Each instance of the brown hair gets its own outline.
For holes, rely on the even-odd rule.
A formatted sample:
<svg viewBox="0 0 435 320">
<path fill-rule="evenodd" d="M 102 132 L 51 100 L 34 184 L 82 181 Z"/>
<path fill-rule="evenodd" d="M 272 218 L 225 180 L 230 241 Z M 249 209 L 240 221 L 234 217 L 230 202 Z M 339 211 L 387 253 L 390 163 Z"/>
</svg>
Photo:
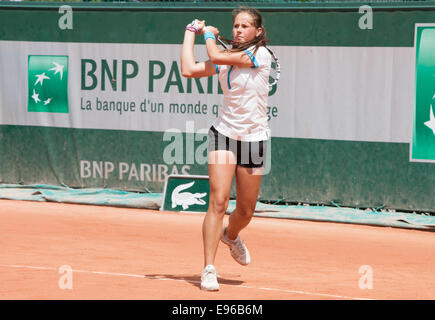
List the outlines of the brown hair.
<svg viewBox="0 0 435 320">
<path fill-rule="evenodd" d="M 236 52 L 243 51 L 250 47 L 255 46 L 254 55 L 260 46 L 264 46 L 270 41 L 266 37 L 266 30 L 263 24 L 262 17 L 261 13 L 257 9 L 245 6 L 240 6 L 242 7 L 237 8 L 232 11 L 232 19 L 234 24 L 236 16 L 241 13 L 244 12 L 248 13 L 252 18 L 254 23 L 254 28 L 262 28 L 262 32 L 259 36 L 248 42 L 240 44 L 236 43 L 225 38 L 221 36 L 221 39 L 228 43 L 232 45 L 232 49 L 229 51 Z"/>
</svg>

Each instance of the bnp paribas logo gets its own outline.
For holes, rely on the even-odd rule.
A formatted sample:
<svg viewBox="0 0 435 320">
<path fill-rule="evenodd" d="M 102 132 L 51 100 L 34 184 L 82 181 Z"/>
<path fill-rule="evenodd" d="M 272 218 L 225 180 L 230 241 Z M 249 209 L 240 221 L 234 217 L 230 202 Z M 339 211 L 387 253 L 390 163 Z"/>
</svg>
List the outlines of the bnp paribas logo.
<svg viewBox="0 0 435 320">
<path fill-rule="evenodd" d="M 68 56 L 46 55 L 29 55 L 28 60 L 28 112 L 34 112 L 68 113 Z"/>
<path fill-rule="evenodd" d="M 416 60 L 415 79 L 415 102 L 412 140 L 410 154 L 411 161 L 428 162 L 435 162 L 435 118 L 434 114 L 435 110 L 435 24 L 417 24 L 415 30 L 415 56 Z"/>
</svg>

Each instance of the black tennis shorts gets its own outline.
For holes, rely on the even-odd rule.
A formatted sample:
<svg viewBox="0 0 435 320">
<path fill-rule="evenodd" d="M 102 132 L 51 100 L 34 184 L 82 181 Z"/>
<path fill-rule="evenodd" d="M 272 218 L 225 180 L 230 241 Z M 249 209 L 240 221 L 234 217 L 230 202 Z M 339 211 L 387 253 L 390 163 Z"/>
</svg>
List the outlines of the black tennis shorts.
<svg viewBox="0 0 435 320">
<path fill-rule="evenodd" d="M 208 147 L 208 151 L 224 150 L 231 151 L 234 155 L 237 160 L 237 165 L 250 168 L 259 168 L 265 166 L 266 156 L 267 140 L 259 141 L 243 141 L 235 140 L 225 136 L 219 133 L 212 125 L 208 133 L 209 140 Z"/>
</svg>

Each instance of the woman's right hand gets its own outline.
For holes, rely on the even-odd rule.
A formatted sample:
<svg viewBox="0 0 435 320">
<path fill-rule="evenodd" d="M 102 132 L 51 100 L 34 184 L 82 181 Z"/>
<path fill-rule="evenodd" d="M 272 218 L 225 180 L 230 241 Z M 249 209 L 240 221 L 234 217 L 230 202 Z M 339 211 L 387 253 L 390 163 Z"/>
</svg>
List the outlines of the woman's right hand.
<svg viewBox="0 0 435 320">
<path fill-rule="evenodd" d="M 202 35 L 204 32 L 205 24 L 205 20 L 199 21 L 201 20 L 196 19 L 195 22 L 196 27 L 198 28 L 198 32 L 197 33 L 198 35 Z"/>
<path fill-rule="evenodd" d="M 188 30 L 194 32 L 195 32 L 196 35 L 201 35 L 205 32 L 203 30 L 205 26 L 205 20 L 200 20 L 196 19 L 186 26 L 186 30 Z"/>
</svg>

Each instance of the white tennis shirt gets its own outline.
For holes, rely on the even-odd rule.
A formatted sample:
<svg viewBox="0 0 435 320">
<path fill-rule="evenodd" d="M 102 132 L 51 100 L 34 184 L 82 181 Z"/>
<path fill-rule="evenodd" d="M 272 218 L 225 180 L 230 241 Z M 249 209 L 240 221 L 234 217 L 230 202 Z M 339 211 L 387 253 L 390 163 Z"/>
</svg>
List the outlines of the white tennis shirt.
<svg viewBox="0 0 435 320">
<path fill-rule="evenodd" d="M 222 107 L 220 108 L 218 117 L 213 125 L 218 132 L 232 139 L 244 141 L 253 141 L 268 140 L 270 136 L 270 130 L 268 124 L 267 109 L 267 105 L 269 89 L 269 78 L 271 62 L 271 55 L 265 47 L 259 47 L 255 55 L 252 54 L 253 47 L 245 51 L 254 63 L 254 67 L 241 67 L 224 65 L 216 66 L 217 73 L 224 96 L 224 101 Z"/>
</svg>

